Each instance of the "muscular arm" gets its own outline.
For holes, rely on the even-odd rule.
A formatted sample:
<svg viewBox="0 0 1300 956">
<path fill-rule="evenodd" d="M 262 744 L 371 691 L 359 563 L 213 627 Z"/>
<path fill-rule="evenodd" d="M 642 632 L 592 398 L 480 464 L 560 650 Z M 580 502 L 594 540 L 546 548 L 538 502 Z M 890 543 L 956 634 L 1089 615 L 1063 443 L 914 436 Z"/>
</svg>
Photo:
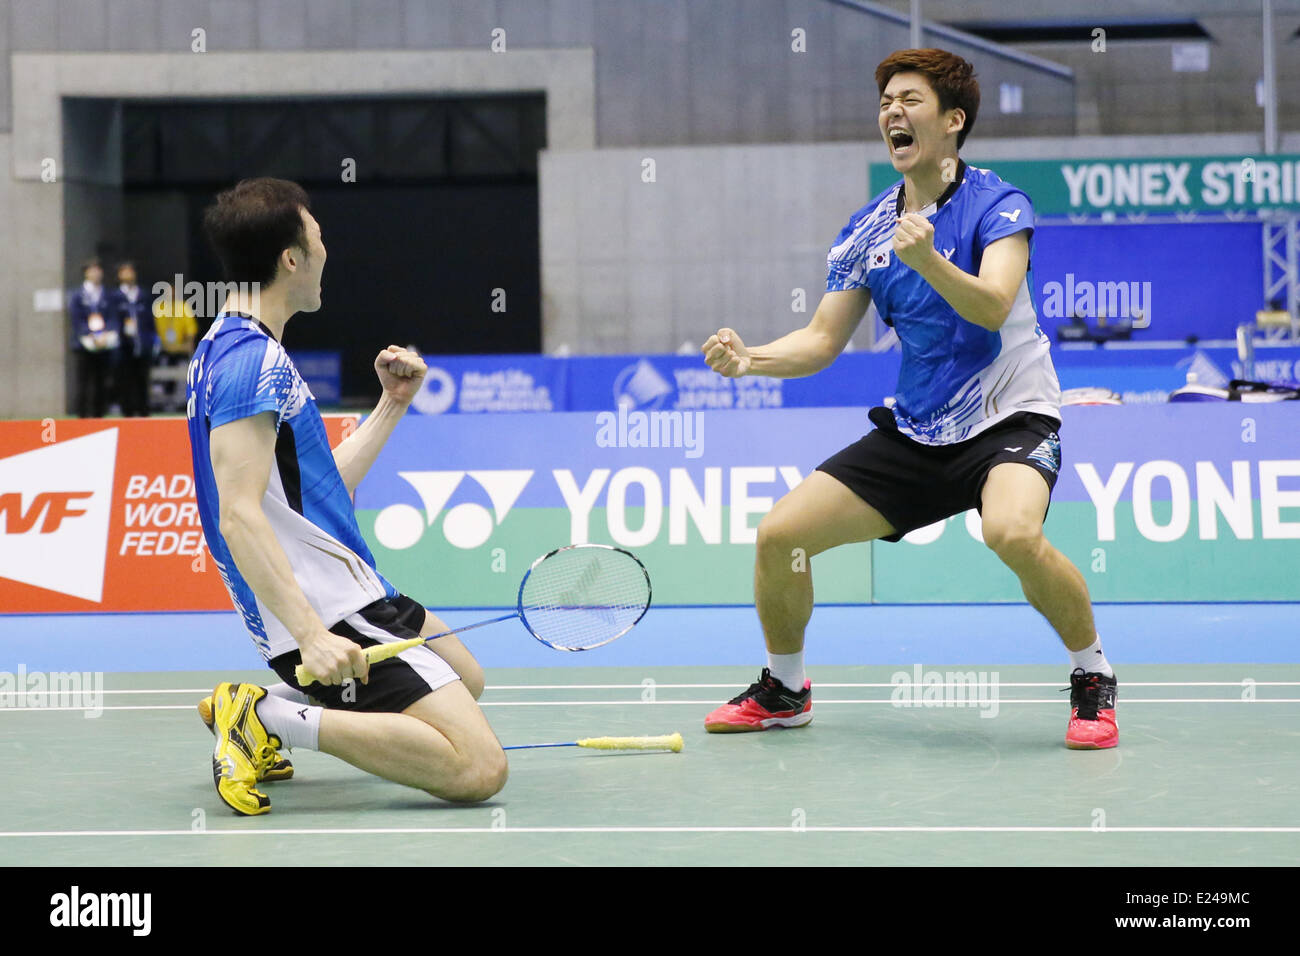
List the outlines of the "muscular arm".
<svg viewBox="0 0 1300 956">
<path fill-rule="evenodd" d="M 353 494 L 356 488 L 372 466 L 383 446 L 406 411 L 406 405 L 400 405 L 384 394 L 376 407 L 359 428 L 333 450 L 334 459 L 349 494 Z"/>
<path fill-rule="evenodd" d="M 274 412 L 264 412 L 253 417 L 238 419 L 213 429 L 210 436 L 211 461 L 218 492 L 220 529 L 239 572 L 261 602 L 285 626 L 303 651 L 303 663 L 326 683 L 338 683 L 349 677 L 365 677 L 368 669 L 359 646 L 329 633 L 294 577 L 292 567 L 262 508 L 274 460 L 276 437 Z"/>
<path fill-rule="evenodd" d="M 991 331 L 999 330 L 1008 317 L 1028 268 L 1028 232 L 1022 231 L 991 242 L 984 250 L 978 276 L 973 276 L 942 257 L 930 247 L 932 255 L 925 257 L 916 270 L 953 308 L 963 319 Z"/>
<path fill-rule="evenodd" d="M 349 494 L 353 493 L 370 468 L 421 386 L 427 367 L 419 355 L 392 344 L 378 354 L 374 365 L 383 390 L 379 403 L 362 425 L 333 451 L 334 459 Z"/>
<path fill-rule="evenodd" d="M 808 325 L 768 344 L 747 349 L 733 331 L 725 328 L 709 339 L 702 348 L 709 366 L 728 378 L 751 374 L 780 378 L 793 378 L 811 375 L 829 366 L 844 349 L 870 304 L 870 292 L 864 289 L 826 293 Z"/>
</svg>

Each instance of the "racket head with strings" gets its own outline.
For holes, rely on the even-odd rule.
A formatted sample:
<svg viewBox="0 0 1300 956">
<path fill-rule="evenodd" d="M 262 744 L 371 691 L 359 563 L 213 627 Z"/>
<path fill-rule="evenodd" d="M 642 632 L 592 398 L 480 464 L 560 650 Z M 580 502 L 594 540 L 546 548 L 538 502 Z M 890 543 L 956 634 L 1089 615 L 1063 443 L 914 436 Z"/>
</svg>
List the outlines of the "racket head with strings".
<svg viewBox="0 0 1300 956">
<path fill-rule="evenodd" d="M 539 641 L 554 649 L 566 651 L 589 650 L 609 643 L 625 634 L 641 620 L 652 602 L 652 588 L 648 572 L 640 560 L 626 550 L 604 544 L 576 544 L 556 549 L 538 558 L 529 569 L 520 585 L 517 612 L 524 625 Z"/>
</svg>

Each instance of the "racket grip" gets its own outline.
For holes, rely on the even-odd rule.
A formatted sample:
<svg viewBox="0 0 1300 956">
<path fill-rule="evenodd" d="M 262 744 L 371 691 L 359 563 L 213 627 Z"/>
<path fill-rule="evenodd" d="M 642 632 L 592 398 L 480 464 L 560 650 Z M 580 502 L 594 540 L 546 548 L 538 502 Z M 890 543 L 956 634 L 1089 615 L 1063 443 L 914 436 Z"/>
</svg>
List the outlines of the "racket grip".
<svg viewBox="0 0 1300 956">
<path fill-rule="evenodd" d="M 579 747 L 604 750 L 665 750 L 677 753 L 683 749 L 684 743 L 680 732 L 669 735 L 628 737 L 602 737 L 582 739 L 576 742 Z"/>
<path fill-rule="evenodd" d="M 419 637 L 391 643 L 382 643 L 365 648 L 363 653 L 371 665 L 395 656 L 411 648 L 419 646 L 425 643 L 427 639 Z M 295 668 L 295 678 L 302 688 L 314 682 L 318 679 L 306 669 L 304 665 L 300 664 Z"/>
</svg>

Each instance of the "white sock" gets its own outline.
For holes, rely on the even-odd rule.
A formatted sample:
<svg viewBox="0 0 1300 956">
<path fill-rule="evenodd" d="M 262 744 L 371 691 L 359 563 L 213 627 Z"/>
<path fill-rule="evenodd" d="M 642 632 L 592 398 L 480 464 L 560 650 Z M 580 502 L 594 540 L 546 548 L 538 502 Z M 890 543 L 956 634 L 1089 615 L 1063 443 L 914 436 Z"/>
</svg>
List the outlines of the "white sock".
<svg viewBox="0 0 1300 956">
<path fill-rule="evenodd" d="M 772 675 L 779 680 L 788 688 L 797 692 L 802 691 L 806 681 L 803 650 L 792 654 L 778 654 L 768 653 L 768 667 Z"/>
<path fill-rule="evenodd" d="M 1114 672 L 1103 651 L 1099 635 L 1092 644 L 1082 650 L 1069 652 L 1073 668 L 1081 668 L 1087 673 L 1099 673 L 1107 677 L 1114 677 Z"/>
<path fill-rule="evenodd" d="M 309 697 L 302 691 L 284 682 L 273 684 L 264 687 L 270 695 L 284 699 L 294 703 L 303 704 L 310 703 Z"/>
<path fill-rule="evenodd" d="M 301 747 L 311 750 L 317 750 L 322 707 L 290 702 L 282 697 L 269 694 L 256 704 L 257 715 L 268 731 L 280 738 L 283 746 L 290 749 Z"/>
</svg>

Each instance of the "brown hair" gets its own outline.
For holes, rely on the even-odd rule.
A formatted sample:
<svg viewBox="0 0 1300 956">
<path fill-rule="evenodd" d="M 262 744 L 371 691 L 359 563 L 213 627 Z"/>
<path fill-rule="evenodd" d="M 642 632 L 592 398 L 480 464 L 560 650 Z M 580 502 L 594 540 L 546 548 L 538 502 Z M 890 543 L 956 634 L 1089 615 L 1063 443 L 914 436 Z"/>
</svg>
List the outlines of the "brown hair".
<svg viewBox="0 0 1300 956">
<path fill-rule="evenodd" d="M 306 251 L 308 246 L 301 210 L 311 210 L 307 193 L 297 183 L 273 178 L 244 179 L 234 187 L 219 194 L 214 204 L 204 211 L 204 231 L 221 261 L 227 281 L 268 285 L 275 279 L 280 255 L 288 247 L 297 246 Z"/>
<path fill-rule="evenodd" d="M 895 51 L 878 65 L 874 74 L 882 97 L 891 78 L 899 72 L 918 72 L 926 77 L 938 96 L 941 112 L 960 107 L 965 113 L 964 125 L 957 135 L 957 148 L 961 148 L 974 125 L 980 101 L 980 93 L 973 66 L 963 58 L 944 50 L 929 48 Z"/>
</svg>

